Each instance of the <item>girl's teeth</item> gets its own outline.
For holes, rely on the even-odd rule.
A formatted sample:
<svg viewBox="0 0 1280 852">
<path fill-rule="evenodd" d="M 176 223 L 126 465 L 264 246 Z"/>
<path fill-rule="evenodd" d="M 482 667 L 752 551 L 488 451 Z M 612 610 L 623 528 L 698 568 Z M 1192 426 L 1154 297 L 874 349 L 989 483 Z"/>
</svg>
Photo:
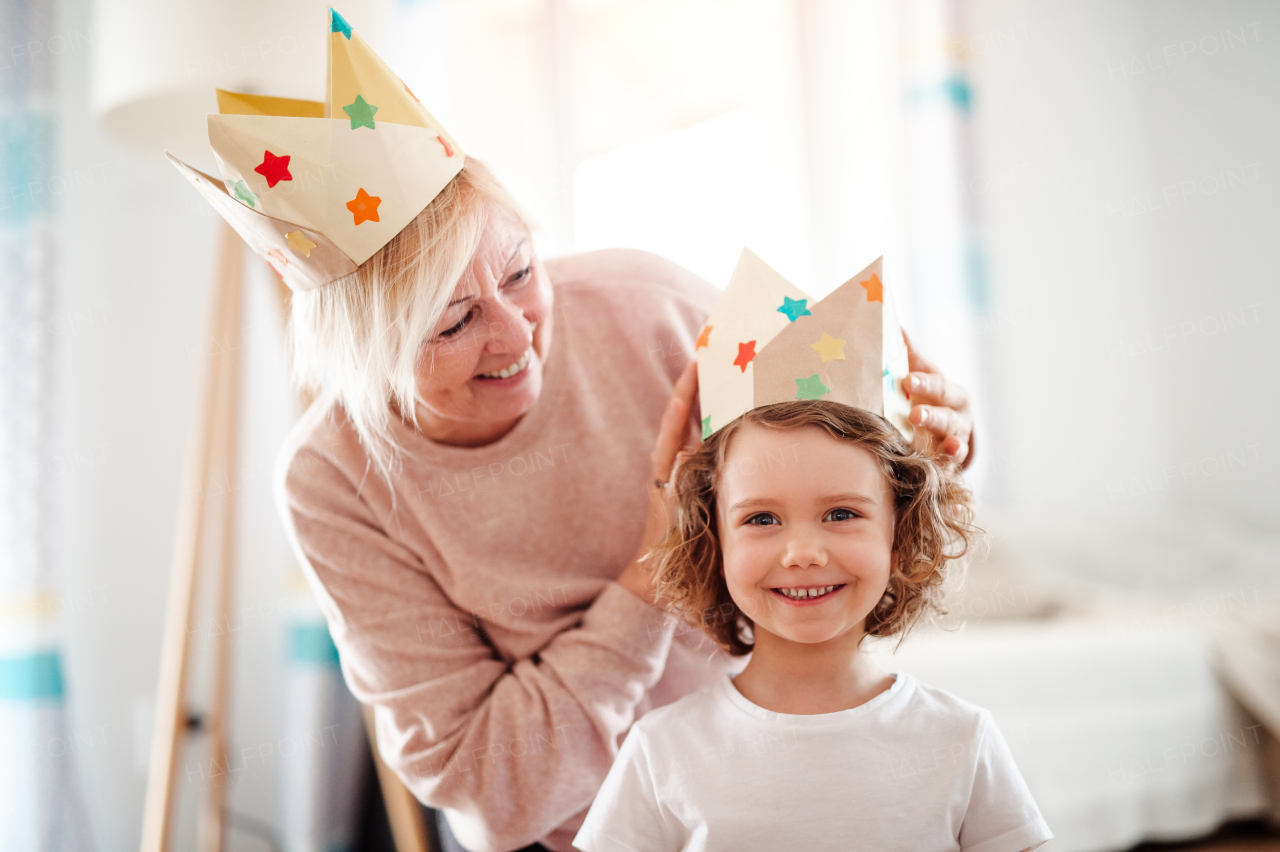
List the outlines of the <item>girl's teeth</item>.
<svg viewBox="0 0 1280 852">
<path fill-rule="evenodd" d="M 778 589 L 779 592 L 792 599 L 806 599 L 827 594 L 837 588 L 836 584 L 827 586 L 809 589 Z"/>
</svg>

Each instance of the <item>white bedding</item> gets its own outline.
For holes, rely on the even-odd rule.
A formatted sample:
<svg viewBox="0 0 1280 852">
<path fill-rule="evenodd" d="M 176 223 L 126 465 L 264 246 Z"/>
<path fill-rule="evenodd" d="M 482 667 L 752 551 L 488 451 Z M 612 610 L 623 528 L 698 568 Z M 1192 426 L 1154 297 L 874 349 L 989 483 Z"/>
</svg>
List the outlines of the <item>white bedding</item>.
<svg viewBox="0 0 1280 852">
<path fill-rule="evenodd" d="M 958 632 L 920 631 L 891 656 L 893 643 L 881 643 L 875 650 L 887 670 L 902 670 L 990 710 L 1008 741 L 1019 766 L 1056 838 L 1043 848 L 1057 852 L 1100 852 L 1125 849 L 1143 840 L 1188 838 L 1205 834 L 1225 820 L 1258 815 L 1266 807 L 1260 772 L 1259 729 L 1238 709 L 1215 677 L 1207 634 L 1191 624 L 1134 629 L 1131 622 L 1073 619 L 1041 621 L 971 622 Z"/>
</svg>

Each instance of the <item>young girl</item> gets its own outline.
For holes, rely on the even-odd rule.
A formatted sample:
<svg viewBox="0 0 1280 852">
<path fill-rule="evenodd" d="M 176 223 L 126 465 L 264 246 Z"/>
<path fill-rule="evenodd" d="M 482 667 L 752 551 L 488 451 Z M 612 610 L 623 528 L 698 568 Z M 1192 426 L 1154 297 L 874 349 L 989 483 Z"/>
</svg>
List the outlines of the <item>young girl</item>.
<svg viewBox="0 0 1280 852">
<path fill-rule="evenodd" d="M 947 564 L 965 552 L 973 532 L 968 491 L 875 414 L 834 402 L 796 401 L 755 408 L 713 435 L 676 470 L 674 519 L 665 542 L 655 554 L 658 590 L 684 619 L 705 631 L 732 654 L 752 656 L 743 672 L 645 716 L 632 727 L 574 843 L 585 852 L 659 852 L 663 850 L 869 850 L 1012 852 L 1035 849 L 1052 837 L 988 712 L 901 673 L 885 674 L 862 647 L 865 636 L 902 636 L 936 605 Z"/>
</svg>

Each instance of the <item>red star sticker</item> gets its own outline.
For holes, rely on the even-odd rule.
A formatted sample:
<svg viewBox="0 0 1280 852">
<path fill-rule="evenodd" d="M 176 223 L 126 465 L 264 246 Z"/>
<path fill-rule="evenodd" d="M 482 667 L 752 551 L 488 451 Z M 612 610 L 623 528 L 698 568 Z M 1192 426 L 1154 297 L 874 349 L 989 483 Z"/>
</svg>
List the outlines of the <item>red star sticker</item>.
<svg viewBox="0 0 1280 852">
<path fill-rule="evenodd" d="M 402 85 L 407 93 L 415 100 L 415 102 L 421 103 L 417 97 L 409 88 L 406 84 L 401 81 Z"/>
<path fill-rule="evenodd" d="M 696 343 L 695 350 L 707 347 L 709 344 L 709 335 L 713 327 L 710 325 L 705 325 L 701 331 Z"/>
<path fill-rule="evenodd" d="M 354 224 L 358 226 L 361 222 L 370 221 L 379 222 L 378 207 L 381 201 L 380 197 L 369 195 L 364 189 L 360 188 L 355 199 L 346 203 L 346 208 L 354 214 Z"/>
<path fill-rule="evenodd" d="M 442 136 L 438 135 L 437 138 L 441 145 L 443 146 L 446 153 L 447 157 L 451 157 L 454 155 L 452 150 L 450 146 L 446 140 L 444 140 Z"/>
<path fill-rule="evenodd" d="M 267 180 L 269 188 L 273 188 L 279 182 L 293 180 L 288 168 L 291 155 L 277 156 L 268 150 L 264 152 L 264 161 L 258 166 L 253 169 Z"/>
<path fill-rule="evenodd" d="M 756 354 L 755 349 L 756 341 L 754 340 L 745 343 L 738 343 L 739 350 L 738 355 L 733 363 L 741 368 L 742 372 L 745 373 L 746 367 L 754 358 Z"/>
</svg>

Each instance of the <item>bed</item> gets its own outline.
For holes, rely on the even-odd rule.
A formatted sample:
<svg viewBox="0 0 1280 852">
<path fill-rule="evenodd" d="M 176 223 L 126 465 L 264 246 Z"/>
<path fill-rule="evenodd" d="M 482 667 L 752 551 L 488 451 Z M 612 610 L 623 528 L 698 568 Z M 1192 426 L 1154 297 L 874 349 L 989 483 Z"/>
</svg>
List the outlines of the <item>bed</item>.
<svg viewBox="0 0 1280 852">
<path fill-rule="evenodd" d="M 1224 639 L 1254 624 L 1273 624 L 1280 545 L 1206 527 L 1159 522 L 1104 529 L 1086 541 L 1007 520 L 995 523 L 996 541 L 986 557 L 971 567 L 963 588 L 950 594 L 953 616 L 942 625 L 915 633 L 899 648 L 883 640 L 873 648 L 887 670 L 901 670 L 991 710 L 1056 838 L 1045 848 L 1060 852 L 1098 852 L 1127 849 L 1145 840 L 1180 840 L 1206 835 L 1228 820 L 1264 817 L 1269 813 L 1269 763 L 1276 749 L 1266 711 L 1254 698 L 1275 694 L 1274 670 L 1258 672 L 1270 660 L 1280 667 L 1280 653 L 1257 652 L 1244 673 L 1224 674 Z"/>
</svg>

